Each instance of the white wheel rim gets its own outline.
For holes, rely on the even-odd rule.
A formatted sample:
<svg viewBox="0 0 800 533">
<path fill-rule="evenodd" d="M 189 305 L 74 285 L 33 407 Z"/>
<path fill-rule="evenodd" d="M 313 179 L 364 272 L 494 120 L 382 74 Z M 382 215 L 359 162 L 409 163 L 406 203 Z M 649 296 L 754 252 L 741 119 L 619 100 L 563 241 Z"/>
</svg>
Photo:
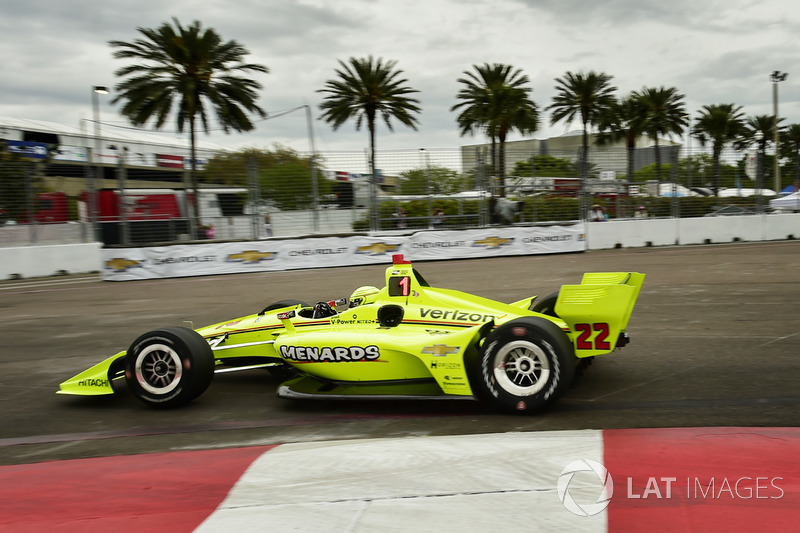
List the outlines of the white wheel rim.
<svg viewBox="0 0 800 533">
<path fill-rule="evenodd" d="M 495 380 L 502 389 L 517 396 L 529 396 L 540 392 L 548 382 L 551 372 L 551 364 L 544 350 L 537 345 L 528 341 L 518 340 L 503 345 L 494 356 L 492 363 Z"/>
<path fill-rule="evenodd" d="M 162 344 L 153 344 L 148 346 L 138 354 L 135 363 L 135 373 L 137 382 L 147 392 L 156 395 L 164 395 L 175 389 L 181 381 L 183 365 L 179 356 L 172 347 Z"/>
</svg>

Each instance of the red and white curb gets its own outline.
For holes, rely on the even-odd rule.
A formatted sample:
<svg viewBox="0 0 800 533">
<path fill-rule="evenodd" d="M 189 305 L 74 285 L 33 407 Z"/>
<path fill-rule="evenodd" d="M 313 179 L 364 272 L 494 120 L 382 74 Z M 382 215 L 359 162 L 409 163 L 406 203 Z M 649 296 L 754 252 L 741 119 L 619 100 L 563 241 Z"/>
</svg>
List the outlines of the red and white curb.
<svg viewBox="0 0 800 533">
<path fill-rule="evenodd" d="M 800 521 L 800 428 L 689 428 L 542 432 L 324 442 L 76 460 L 0 467 L 0 531 L 116 531 L 188 532 L 307 531 L 317 532 L 426 531 L 718 531 L 792 531 Z"/>
</svg>

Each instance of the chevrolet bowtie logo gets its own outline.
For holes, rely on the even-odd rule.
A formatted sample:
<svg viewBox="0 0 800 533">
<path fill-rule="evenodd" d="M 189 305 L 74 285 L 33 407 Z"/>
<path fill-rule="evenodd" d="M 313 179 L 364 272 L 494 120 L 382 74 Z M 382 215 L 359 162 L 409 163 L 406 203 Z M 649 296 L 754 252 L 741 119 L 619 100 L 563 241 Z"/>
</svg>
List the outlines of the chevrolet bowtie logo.
<svg viewBox="0 0 800 533">
<path fill-rule="evenodd" d="M 273 260 L 277 254 L 274 252 L 262 252 L 254 250 L 248 250 L 240 253 L 230 254 L 225 261 L 234 262 L 257 263 L 263 260 Z"/>
<path fill-rule="evenodd" d="M 106 262 L 105 267 L 113 270 L 116 272 L 124 272 L 129 268 L 141 266 L 141 261 L 137 260 L 133 260 L 122 258 L 114 258 Z"/>
<path fill-rule="evenodd" d="M 388 252 L 396 252 L 400 248 L 401 244 L 389 244 L 381 242 L 377 242 L 372 244 L 358 247 L 357 253 L 361 254 L 382 255 Z"/>
<path fill-rule="evenodd" d="M 459 352 L 459 347 L 455 346 L 450 346 L 443 344 L 438 344 L 423 348 L 422 353 L 425 354 L 431 354 L 435 356 L 443 356 L 449 354 L 455 354 Z"/>
<path fill-rule="evenodd" d="M 502 246 L 509 245 L 513 242 L 513 238 L 502 238 L 493 236 L 483 239 L 474 242 L 473 246 L 483 246 L 487 248 L 497 248 Z"/>
</svg>

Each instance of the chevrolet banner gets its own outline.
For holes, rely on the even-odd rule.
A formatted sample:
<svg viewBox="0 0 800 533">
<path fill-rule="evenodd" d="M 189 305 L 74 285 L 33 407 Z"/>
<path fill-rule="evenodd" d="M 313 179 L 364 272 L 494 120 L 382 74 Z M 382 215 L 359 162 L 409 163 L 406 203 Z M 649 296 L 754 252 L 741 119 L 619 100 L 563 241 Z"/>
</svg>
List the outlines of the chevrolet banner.
<svg viewBox="0 0 800 533">
<path fill-rule="evenodd" d="M 586 246 L 583 223 L 566 226 L 527 227 L 505 227 L 455 231 L 423 231 L 410 235 L 327 237 L 317 238 L 188 244 L 160 247 L 103 249 L 103 279 L 114 281 L 193 276 L 376 264 L 388 264 L 392 254 L 401 253 L 413 261 L 455 259 L 574 252 L 586 251 Z"/>
</svg>

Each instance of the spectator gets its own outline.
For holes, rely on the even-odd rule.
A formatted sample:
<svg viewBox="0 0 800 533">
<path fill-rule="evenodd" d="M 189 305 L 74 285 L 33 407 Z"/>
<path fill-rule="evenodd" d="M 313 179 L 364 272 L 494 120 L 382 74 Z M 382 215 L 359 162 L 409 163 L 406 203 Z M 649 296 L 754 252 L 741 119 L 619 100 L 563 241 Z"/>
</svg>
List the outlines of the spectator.
<svg viewBox="0 0 800 533">
<path fill-rule="evenodd" d="M 644 218 L 648 217 L 648 214 L 645 206 L 639 206 L 634 215 L 635 218 Z"/>
<path fill-rule="evenodd" d="M 264 236 L 267 237 L 273 236 L 272 235 L 270 219 L 269 215 L 265 215 L 264 218 Z"/>
<path fill-rule="evenodd" d="M 444 213 L 439 207 L 435 207 L 433 211 L 431 219 L 431 222 L 434 229 L 438 229 L 443 225 L 444 221 Z"/>
<path fill-rule="evenodd" d="M 201 226 L 201 237 L 205 238 L 206 239 L 214 239 L 215 235 L 215 230 L 213 226 L 214 225 L 203 225 L 205 226 Z"/>
<path fill-rule="evenodd" d="M 595 204 L 589 212 L 589 221 L 604 221 L 608 219 L 603 209 L 599 204 Z"/>
<path fill-rule="evenodd" d="M 403 207 L 398 207 L 397 211 L 392 215 L 396 218 L 395 225 L 396 229 L 403 229 L 407 228 L 407 216 L 406 212 Z"/>
</svg>

